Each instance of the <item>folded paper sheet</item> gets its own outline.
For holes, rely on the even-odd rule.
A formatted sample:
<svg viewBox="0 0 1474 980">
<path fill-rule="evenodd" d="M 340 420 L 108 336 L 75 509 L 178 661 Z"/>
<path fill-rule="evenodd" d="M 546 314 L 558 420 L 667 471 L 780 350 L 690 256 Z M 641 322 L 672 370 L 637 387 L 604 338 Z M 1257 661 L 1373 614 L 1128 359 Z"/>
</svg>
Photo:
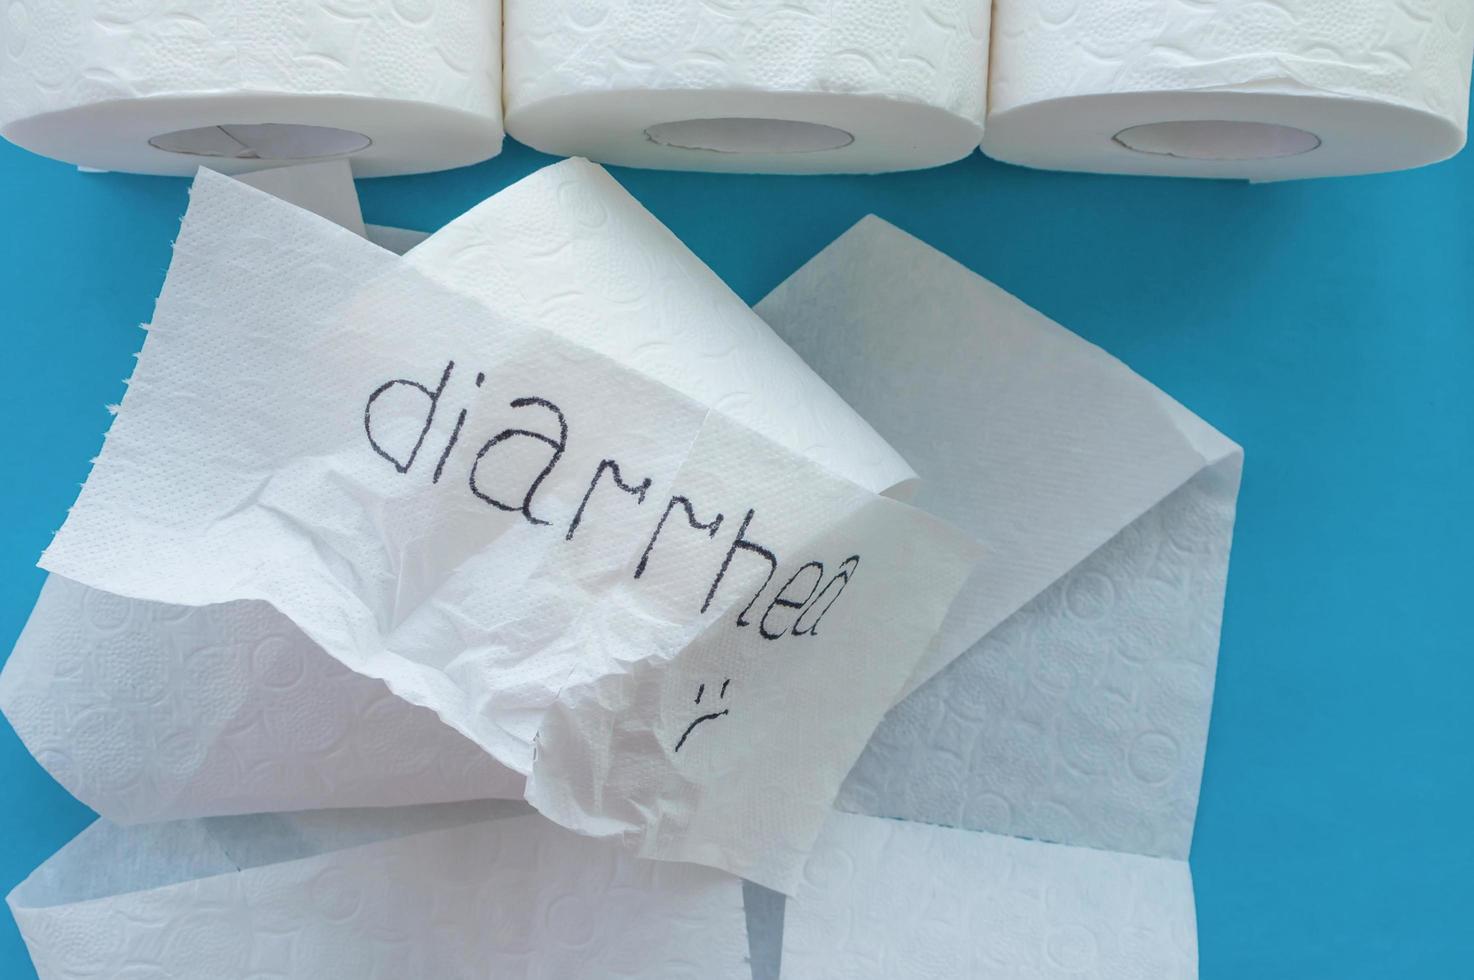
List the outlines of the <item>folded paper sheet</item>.
<svg viewBox="0 0 1474 980">
<path fill-rule="evenodd" d="M 85 585 L 138 599 L 192 605 L 254 599 L 269 602 L 336 658 L 438 716 L 512 769 L 532 775 L 527 796 L 561 823 L 591 835 L 619 836 L 645 856 L 713 864 L 788 889 L 845 772 L 925 651 L 973 561 L 973 547 L 936 519 L 849 481 L 731 419 L 589 349 L 442 287 L 392 255 L 314 216 L 214 174 L 201 173 L 140 364 L 93 474 L 42 564 Z"/>
<path fill-rule="evenodd" d="M 1238 448 L 1123 365 L 928 246 L 875 218 L 866 218 L 776 289 L 757 309 L 798 351 L 927 475 L 916 501 L 975 535 L 989 553 L 949 615 L 943 647 L 915 678 L 920 687 L 889 712 L 846 782 L 837 805 L 856 812 L 1052 842 L 1060 856 L 1039 859 L 1072 875 L 1082 847 L 1122 852 L 1121 869 L 1145 868 L 1138 855 L 1179 859 L 1183 882 L 1202 773 L 1241 457 Z M 1192 923 L 1190 891 L 1173 886 L 1141 911 L 1155 922 L 1119 921 L 1164 962 L 1176 962 Z M 969 646 L 956 660 L 925 681 L 947 656 Z M 1022 966 L 990 975 L 1037 975 Z M 789 931 L 800 913 L 790 901 Z"/>
<path fill-rule="evenodd" d="M 749 980 L 741 882 L 711 869 L 640 862 L 610 844 L 577 837 L 509 802 L 220 818 L 123 828 L 97 821 L 15 889 L 8 900 L 42 980 L 145 976 L 222 980 L 308 976 L 317 980 L 418 977 L 677 977 Z"/>
<path fill-rule="evenodd" d="M 961 977 L 983 980 L 1063 980 L 1086 977 L 1096 980 L 1185 980 L 1196 977 L 1197 948 L 1191 883 L 1186 863 L 838 813 L 820 838 L 797 894 L 788 902 L 783 935 L 782 976 L 794 980 L 898 980 Z"/>
</svg>

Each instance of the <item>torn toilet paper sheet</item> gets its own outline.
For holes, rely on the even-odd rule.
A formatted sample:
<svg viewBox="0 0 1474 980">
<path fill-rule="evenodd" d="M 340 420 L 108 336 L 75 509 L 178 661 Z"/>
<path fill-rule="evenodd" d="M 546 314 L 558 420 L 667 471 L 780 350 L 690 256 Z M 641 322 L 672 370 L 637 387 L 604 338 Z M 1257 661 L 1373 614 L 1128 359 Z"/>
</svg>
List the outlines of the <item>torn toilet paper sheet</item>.
<svg viewBox="0 0 1474 980">
<path fill-rule="evenodd" d="M 749 980 L 741 882 L 712 869 L 640 862 L 607 843 L 578 837 L 528 812 L 524 804 L 500 803 L 230 817 L 122 828 L 98 820 L 10 893 L 8 901 L 42 980 L 153 975 L 186 978 L 310 977 L 325 980 L 383 977 L 708 977 Z"/>
<path fill-rule="evenodd" d="M 917 475 L 856 411 L 841 399 L 688 249 L 599 166 L 573 158 L 537 172 L 474 207 L 408 253 L 406 260 L 428 276 L 503 313 L 533 322 L 559 336 L 600 353 L 726 415 L 793 452 L 810 459 L 869 490 L 906 499 Z"/>
<path fill-rule="evenodd" d="M 798 892 L 788 902 L 783 932 L 782 975 L 793 980 L 901 980 L 944 977 L 1049 980 L 1084 977 L 1096 980 L 1195 980 L 1197 973 L 1196 923 L 1189 871 L 1186 863 L 838 813 L 821 834 Z"/>
<path fill-rule="evenodd" d="M 1119 362 L 930 247 L 874 217 L 863 220 L 777 288 L 758 308 L 779 333 L 925 475 L 916 503 L 976 536 L 988 554 L 949 613 L 940 647 L 911 680 L 916 691 L 889 713 L 847 782 L 838 804 L 845 809 L 1094 847 L 1186 858 L 1190 842 L 1205 749 L 1241 457 L 1239 448 Z M 966 653 L 927 684 L 921 684 L 965 649 Z"/>
<path fill-rule="evenodd" d="M 527 795 L 572 829 L 619 837 L 644 856 L 711 863 L 780 889 L 790 887 L 844 775 L 933 638 L 975 555 L 965 537 L 926 514 L 861 487 L 612 360 L 431 282 L 405 261 L 312 215 L 213 173 L 200 174 L 138 369 L 91 477 L 42 564 L 55 573 L 131 598 L 193 606 L 253 598 L 271 603 L 338 660 L 428 709 L 515 771 L 533 774 Z M 550 708 L 548 737 L 533 766 L 533 742 Z M 780 792 L 769 792 L 775 772 L 795 776 Z"/>
<path fill-rule="evenodd" d="M 525 780 L 440 721 L 433 712 L 396 698 L 381 682 L 346 669 L 267 603 L 248 601 L 189 607 L 127 599 L 52 575 L 0 675 L 0 708 L 35 758 L 73 795 L 113 822 L 126 824 L 198 816 L 337 807 L 384 806 L 483 798 L 521 798 Z"/>
</svg>

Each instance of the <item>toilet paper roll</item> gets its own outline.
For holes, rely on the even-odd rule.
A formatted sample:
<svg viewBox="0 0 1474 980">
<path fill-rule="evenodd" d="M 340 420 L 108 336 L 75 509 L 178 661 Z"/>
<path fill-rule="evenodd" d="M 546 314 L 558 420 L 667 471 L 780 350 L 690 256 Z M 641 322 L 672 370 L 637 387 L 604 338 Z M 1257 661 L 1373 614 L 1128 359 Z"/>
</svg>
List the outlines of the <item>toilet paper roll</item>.
<svg viewBox="0 0 1474 980">
<path fill-rule="evenodd" d="M 506 7 L 506 105 L 508 132 L 542 151 L 637 167 L 744 172 L 878 172 L 935 166 L 961 158 L 976 146 L 984 117 L 989 11 L 987 0 L 773 0 L 651 3 L 638 0 L 508 0 Z"/>
<path fill-rule="evenodd" d="M 1166 0 L 998 0 L 995 6 L 989 117 L 982 150 L 1000 160 L 1039 168 L 1116 173 L 1271 180 L 1391 171 L 1435 162 L 1456 153 L 1465 142 L 1474 36 L 1474 10 L 1466 0 L 1274 0 L 1220 0 L 1209 5 Z"/>
<path fill-rule="evenodd" d="M 20 0 L 10 5 L 0 44 L 0 135 L 29 150 L 90 168 L 159 174 L 190 175 L 202 164 L 230 174 L 296 160 L 347 156 L 359 177 L 421 172 L 471 164 L 499 153 L 502 137 L 500 102 L 500 8 L 494 0 L 307 0 L 289 5 L 224 3 L 217 0 Z"/>
</svg>

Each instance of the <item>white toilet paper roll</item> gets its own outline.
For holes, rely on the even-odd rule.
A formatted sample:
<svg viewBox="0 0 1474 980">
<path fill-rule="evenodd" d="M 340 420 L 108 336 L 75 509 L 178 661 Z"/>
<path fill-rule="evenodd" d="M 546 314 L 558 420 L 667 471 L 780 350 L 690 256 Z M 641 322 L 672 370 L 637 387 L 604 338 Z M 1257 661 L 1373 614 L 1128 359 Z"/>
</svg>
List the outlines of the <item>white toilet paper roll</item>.
<svg viewBox="0 0 1474 980">
<path fill-rule="evenodd" d="M 508 0 L 506 7 L 506 106 L 508 133 L 540 150 L 628 166 L 738 172 L 872 172 L 929 167 L 959 159 L 975 148 L 984 116 L 989 12 L 988 0 L 718 0 L 702 3 L 667 0 Z"/>
<path fill-rule="evenodd" d="M 500 102 L 500 13 L 498 0 L 308 0 L 288 5 L 229 3 L 218 0 L 18 0 L 9 6 L 0 40 L 0 135 L 28 149 L 89 168 L 160 174 L 192 174 L 201 163 L 232 174 L 292 160 L 349 157 L 358 177 L 421 172 L 474 163 L 499 153 L 502 137 Z"/>
<path fill-rule="evenodd" d="M 1425 165 L 1453 155 L 1465 142 L 1474 36 L 1474 6 L 1467 0 L 1221 0 L 1208 4 L 1158 0 L 996 0 L 986 153 L 1000 160 L 1041 168 L 1097 172 L 1271 180 L 1378 172 Z"/>
</svg>

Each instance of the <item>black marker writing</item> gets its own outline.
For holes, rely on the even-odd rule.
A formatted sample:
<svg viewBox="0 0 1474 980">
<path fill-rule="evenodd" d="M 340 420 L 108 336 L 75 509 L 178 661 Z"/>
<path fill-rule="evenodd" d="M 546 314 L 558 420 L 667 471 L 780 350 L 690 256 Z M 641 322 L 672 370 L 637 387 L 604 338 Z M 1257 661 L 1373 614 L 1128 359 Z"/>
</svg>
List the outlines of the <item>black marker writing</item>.
<svg viewBox="0 0 1474 980">
<path fill-rule="evenodd" d="M 652 551 L 670 513 L 678 504 L 683 507 L 689 526 L 694 529 L 707 531 L 709 537 L 714 537 L 721 526 L 724 514 L 718 513 L 712 521 L 703 523 L 697 520 L 691 502 L 683 496 L 672 496 L 669 501 L 645 549 L 634 573 L 634 578 L 638 579 L 644 574 Z M 707 607 L 703 606 L 701 611 L 705 612 Z"/>
<path fill-rule="evenodd" d="M 751 552 L 767 560 L 769 568 L 762 585 L 739 615 L 737 621 L 738 627 L 748 625 L 746 614 L 770 582 L 778 566 L 777 557 L 769 550 L 746 539 L 746 533 L 755 513 L 753 509 L 749 509 L 746 514 L 735 538 L 709 590 L 701 611 L 706 612 L 714 598 L 718 588 L 728 570 L 733 558 L 739 550 Z"/>
<path fill-rule="evenodd" d="M 544 434 L 522 429 L 505 429 L 485 442 L 477 454 L 469 475 L 469 483 L 472 493 L 484 501 L 502 510 L 511 512 L 520 511 L 527 521 L 535 525 L 545 525 L 550 522 L 534 517 L 531 512 L 532 500 L 541 484 L 552 471 L 563 454 L 567 442 L 568 428 L 563 412 L 552 402 L 536 397 L 522 397 L 510 402 L 512 408 L 540 407 L 553 412 L 559 424 L 560 434 L 557 441 Z M 531 483 L 524 496 L 520 506 L 513 506 L 495 498 L 479 489 L 477 481 L 478 469 L 489 452 L 504 441 L 513 437 L 523 437 L 543 442 L 552 448 L 553 452 L 548 463 Z"/>
<path fill-rule="evenodd" d="M 632 486 L 623 482 L 618 464 L 613 459 L 605 459 L 600 462 L 585 494 L 570 523 L 564 540 L 571 540 L 582 519 L 586 507 L 601 477 L 607 469 L 615 486 L 624 493 L 636 496 L 638 504 L 643 504 L 647 491 L 651 488 L 652 480 L 648 476 L 640 484 Z"/>
<path fill-rule="evenodd" d="M 465 483 L 476 498 L 504 512 L 519 513 L 530 525 L 545 526 L 552 522 L 534 514 L 534 503 L 544 483 L 562 461 L 569 441 L 570 424 L 561 407 L 545 397 L 523 396 L 508 403 L 513 410 L 540 409 L 557 422 L 557 435 L 534 428 L 504 428 L 483 442 L 470 464 Z M 456 361 L 448 360 L 436 386 L 401 377 L 376 386 L 362 409 L 364 429 L 372 450 L 402 475 L 410 476 L 456 373 Z M 859 554 L 846 558 L 826 583 L 826 562 L 811 559 L 798 565 L 769 600 L 757 623 L 759 635 L 769 641 L 791 636 L 817 636 L 819 625 L 846 589 L 859 564 Z M 773 550 L 748 537 L 755 520 L 755 508 L 748 507 L 699 608 L 702 614 L 709 612 L 727 575 L 740 554 L 766 562 L 763 580 L 734 620 L 737 629 L 752 625 L 748 617 L 768 592 L 784 563 Z M 533 441 L 550 451 L 546 462 L 518 499 L 489 488 L 499 458 L 496 451 L 515 438 Z M 642 507 L 654 484 L 652 477 L 626 483 L 620 464 L 612 456 L 600 460 L 564 533 L 568 542 L 584 525 L 589 505 L 600 485 L 610 485 Z M 717 511 L 708 521 L 698 518 L 699 507 L 686 495 L 672 493 L 643 549 L 633 573 L 635 580 L 645 576 L 672 513 L 680 508 L 687 527 L 715 539 L 724 523 L 724 512 Z M 474 407 L 460 408 L 428 482 L 439 484 L 455 453 Z M 412 446 L 385 445 L 391 426 L 383 416 L 401 413 L 399 432 L 419 431 Z M 474 374 L 474 386 L 480 390 L 487 380 L 484 371 Z M 383 401 L 385 394 L 404 388 L 410 400 L 395 396 Z M 674 568 L 664 573 L 667 578 L 688 578 Z M 584 535 L 607 533 L 596 525 Z M 724 711 L 698 721 L 724 716 Z M 698 703 L 706 690 L 698 689 Z M 423 398 L 423 410 L 415 401 Z"/>
<path fill-rule="evenodd" d="M 801 610 L 812 600 L 823 579 L 824 569 L 823 563 L 818 561 L 809 561 L 800 567 L 779 590 L 770 603 L 759 622 L 759 632 L 765 639 L 774 640 L 781 638 L 785 633 L 788 627 L 779 627 L 774 631 L 770 632 L 768 625 L 769 616 L 779 607 Z M 788 591 L 797 579 L 809 569 L 815 570 L 814 580 L 801 602 L 788 598 Z"/>
<path fill-rule="evenodd" d="M 837 573 L 824 588 L 807 609 L 800 613 L 793 627 L 793 635 L 816 635 L 820 621 L 843 592 L 850 580 L 851 575 L 858 566 L 860 559 L 860 555 L 852 555 L 842 562 Z M 806 630 L 802 628 L 805 615 L 819 607 L 837 581 L 840 587 L 818 613 L 810 627 Z"/>
<path fill-rule="evenodd" d="M 386 382 L 374 390 L 368 398 L 364 411 L 364 426 L 370 445 L 376 453 L 393 464 L 399 473 L 405 474 L 412 466 L 432 425 L 439 400 L 454 370 L 454 362 L 450 361 L 446 365 L 439 382 L 433 392 L 424 384 L 409 379 L 397 379 Z M 397 386 L 404 386 L 419 392 L 428 399 L 428 408 L 423 425 L 407 459 L 401 460 L 384 448 L 374 436 L 372 417 L 375 404 L 380 397 Z"/>
</svg>

